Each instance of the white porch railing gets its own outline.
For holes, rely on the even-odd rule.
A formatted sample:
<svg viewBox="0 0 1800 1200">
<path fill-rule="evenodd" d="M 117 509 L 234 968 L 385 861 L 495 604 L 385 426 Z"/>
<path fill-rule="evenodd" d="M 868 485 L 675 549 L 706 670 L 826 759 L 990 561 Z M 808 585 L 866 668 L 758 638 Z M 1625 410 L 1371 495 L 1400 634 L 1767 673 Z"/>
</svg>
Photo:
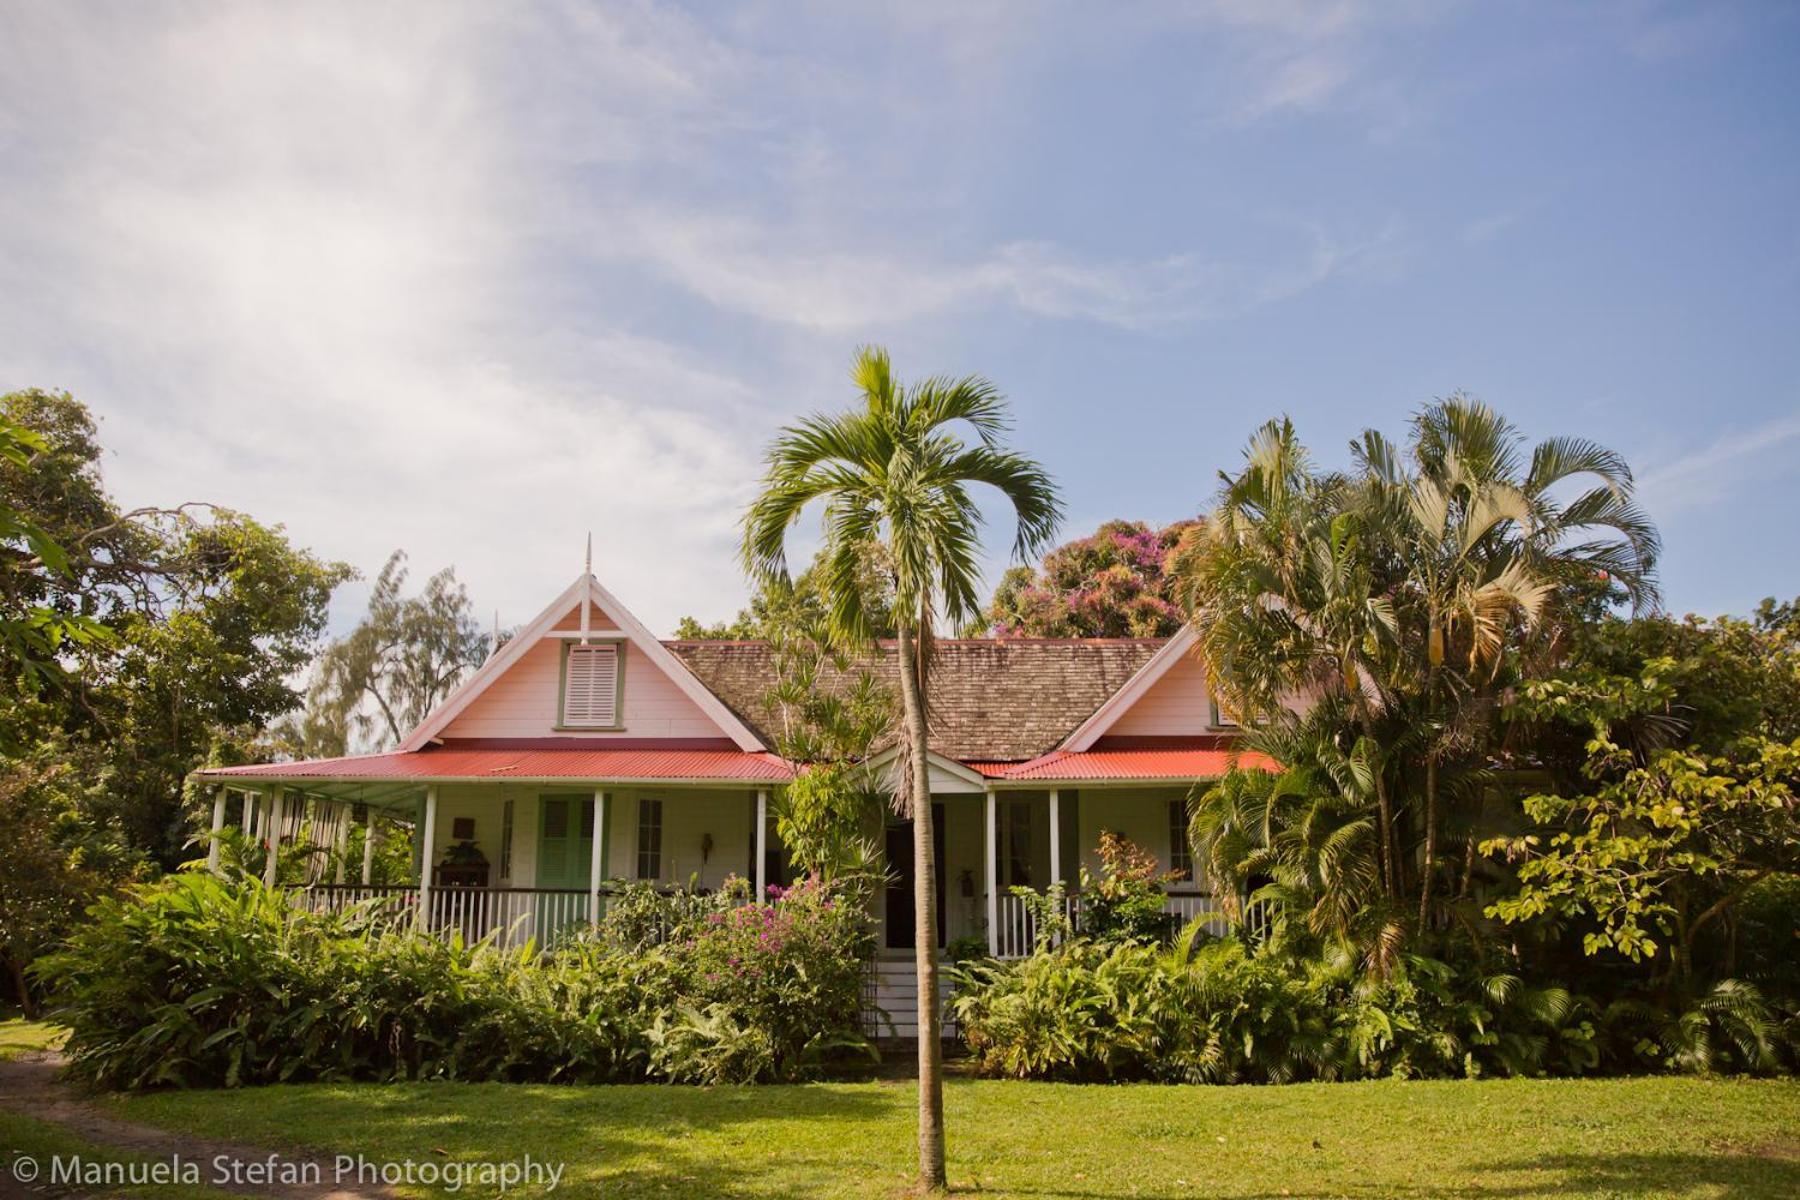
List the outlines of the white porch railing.
<svg viewBox="0 0 1800 1200">
<path fill-rule="evenodd" d="M 430 891 L 430 910 L 422 924 L 426 931 L 445 936 L 459 932 L 467 943 L 492 935 L 498 946 L 512 949 L 534 938 L 540 947 L 587 925 L 591 898 L 587 889 L 439 887 Z M 317 885 L 294 891 L 295 902 L 313 912 L 342 912 L 362 904 L 379 917 L 418 920 L 419 890 L 417 886 Z M 603 891 L 599 899 L 602 914 L 605 910 L 607 896 Z"/>
<path fill-rule="evenodd" d="M 1028 956 L 1036 949 L 1037 923 L 1032 910 L 1025 898 L 1008 893 L 998 897 L 997 910 L 998 919 L 992 944 L 995 956 L 1004 959 Z M 1203 892 L 1174 892 L 1165 895 L 1164 912 L 1170 914 L 1176 932 L 1198 917 L 1211 914 L 1203 928 L 1217 937 L 1229 930 L 1229 922 L 1214 909 L 1211 894 Z M 1254 905 L 1246 912 L 1244 925 L 1251 939 L 1258 940 L 1267 934 L 1268 918 L 1264 909 Z M 1080 895 L 1069 895 L 1064 899 L 1065 911 L 1077 933 L 1082 929 L 1082 908 Z"/>
<path fill-rule="evenodd" d="M 994 954 L 1000 958 L 1015 958 L 1030 955 L 1035 949 L 1038 931 L 1036 918 L 1025 898 L 1007 892 L 998 897 L 997 912 L 998 920 L 993 941 Z M 1069 896 L 1064 899 L 1064 915 L 1078 923 L 1079 909 L 1077 897 Z M 1054 938 L 1052 944 L 1062 939 Z"/>
</svg>

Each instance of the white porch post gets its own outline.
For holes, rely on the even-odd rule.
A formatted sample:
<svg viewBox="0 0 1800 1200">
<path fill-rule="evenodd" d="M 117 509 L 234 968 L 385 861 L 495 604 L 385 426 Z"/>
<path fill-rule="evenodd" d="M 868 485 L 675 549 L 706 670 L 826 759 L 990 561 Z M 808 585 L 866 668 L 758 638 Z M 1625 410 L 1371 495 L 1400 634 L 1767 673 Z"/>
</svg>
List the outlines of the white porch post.
<svg viewBox="0 0 1800 1200">
<path fill-rule="evenodd" d="M 1052 885 L 1062 883 L 1060 845 L 1059 794 L 1058 789 L 1050 789 L 1048 797 L 1050 874 Z"/>
<path fill-rule="evenodd" d="M 278 855 L 281 837 L 281 828 L 285 798 L 283 788 L 273 788 L 268 798 L 267 811 L 265 816 L 268 844 L 264 873 L 265 886 L 273 888 L 277 880 Z"/>
<path fill-rule="evenodd" d="M 757 903 L 763 903 L 766 899 L 767 802 L 768 796 L 767 790 L 759 790 L 756 795 L 756 813 L 754 863 L 754 892 Z"/>
<path fill-rule="evenodd" d="M 426 788 L 421 848 L 419 892 L 419 916 L 423 928 L 430 929 L 430 912 L 432 889 L 432 869 L 434 854 L 438 794 L 435 785 Z"/>
<path fill-rule="evenodd" d="M 361 872 L 361 884 L 366 887 L 371 885 L 374 852 L 379 833 L 373 808 L 365 808 L 365 833 Z"/>
<path fill-rule="evenodd" d="M 255 838 L 255 827 L 256 793 L 249 791 L 240 792 L 242 798 L 241 829 L 247 841 Z"/>
<path fill-rule="evenodd" d="M 221 784 L 215 790 L 212 809 L 211 826 L 207 857 L 209 873 L 218 874 L 220 869 L 221 851 L 220 836 L 224 827 L 226 798 L 226 788 Z"/>
<path fill-rule="evenodd" d="M 985 836 L 984 881 L 986 890 L 987 928 L 988 950 L 991 956 L 998 953 L 998 923 L 999 919 L 997 853 L 997 801 L 994 789 L 990 787 L 985 790 Z"/>
<path fill-rule="evenodd" d="M 603 853 L 608 805 L 606 791 L 595 790 L 592 799 L 594 814 L 593 835 L 590 854 L 589 919 L 590 924 L 597 924 L 600 918 L 600 892 L 603 869 Z"/>
</svg>

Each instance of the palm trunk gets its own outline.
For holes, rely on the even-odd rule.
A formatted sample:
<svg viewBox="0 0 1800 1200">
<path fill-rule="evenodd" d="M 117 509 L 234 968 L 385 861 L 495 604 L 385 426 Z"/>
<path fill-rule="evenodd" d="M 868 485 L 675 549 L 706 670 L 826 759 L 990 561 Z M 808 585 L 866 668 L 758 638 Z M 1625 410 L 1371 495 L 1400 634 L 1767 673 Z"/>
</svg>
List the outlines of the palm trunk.
<svg viewBox="0 0 1800 1200">
<path fill-rule="evenodd" d="M 1435 751 L 1427 755 L 1426 770 L 1426 804 L 1423 858 L 1421 873 L 1418 925 L 1422 934 L 1429 926 L 1429 911 L 1434 871 L 1434 860 L 1438 822 L 1437 761 Z"/>
<path fill-rule="evenodd" d="M 942 1079 L 941 1013 L 939 1009 L 936 904 L 936 870 L 923 682 L 916 657 L 916 633 L 903 623 L 897 631 L 903 717 L 909 752 L 913 840 L 918 1049 L 920 1186 L 926 1191 L 942 1191 L 946 1188 Z"/>
<path fill-rule="evenodd" d="M 1379 871 L 1384 892 L 1391 901 L 1398 897 L 1399 883 L 1397 852 L 1393 844 L 1393 817 L 1390 799 L 1387 792 L 1385 762 L 1378 762 L 1374 777 L 1379 823 Z M 1374 721 L 1366 699 L 1358 689 L 1355 696 L 1358 718 L 1364 734 L 1373 745 L 1380 746 L 1374 735 Z"/>
</svg>

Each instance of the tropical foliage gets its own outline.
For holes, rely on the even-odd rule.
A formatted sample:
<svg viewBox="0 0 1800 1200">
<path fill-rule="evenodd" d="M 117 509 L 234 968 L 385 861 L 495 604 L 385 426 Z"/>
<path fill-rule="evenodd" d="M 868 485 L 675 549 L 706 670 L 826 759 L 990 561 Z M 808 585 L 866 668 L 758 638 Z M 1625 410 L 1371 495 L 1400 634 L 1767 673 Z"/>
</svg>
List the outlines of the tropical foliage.
<svg viewBox="0 0 1800 1200">
<path fill-rule="evenodd" d="M 1659 659 L 1634 686 L 1599 691 L 1558 680 L 1530 685 L 1518 707 L 1529 714 L 1588 715 L 1595 727 L 1584 772 L 1588 787 L 1577 792 L 1526 796 L 1524 811 L 1542 831 L 1493 839 L 1482 848 L 1519 862 L 1516 892 L 1495 900 L 1488 913 L 1512 923 L 1549 915 L 1592 918 L 1582 941 L 1587 954 L 1610 949 L 1635 962 L 1663 955 L 1673 984 L 1691 984 L 1697 944 L 1757 883 L 1779 874 L 1800 877 L 1795 851 L 1800 841 L 1800 738 L 1787 742 L 1746 735 L 1720 754 L 1703 754 L 1695 748 L 1656 748 L 1640 755 L 1612 740 L 1613 722 L 1641 715 L 1673 694 L 1662 674 L 1674 665 Z"/>
<path fill-rule="evenodd" d="M 231 883 L 189 872 L 100 904 L 64 950 L 38 964 L 71 1030 L 66 1049 L 74 1075 L 102 1087 L 129 1089 L 163 1086 L 238 1086 L 278 1081 L 431 1078 L 556 1082 L 690 1081 L 733 1082 L 801 1077 L 844 1050 L 865 1050 L 856 1023 L 867 936 L 860 914 L 822 885 L 805 884 L 766 904 L 698 903 L 658 923 L 663 934 L 654 944 L 623 942 L 602 934 L 561 943 L 548 955 L 530 943 L 514 951 L 416 935 L 371 912 L 311 915 L 253 880 Z"/>
<path fill-rule="evenodd" d="M 0 396 L 0 692 L 0 774 L 6 784 L 8 853 L 0 857 L 0 895 L 6 896 L 6 986 L 19 989 L 21 959 L 66 933 L 89 897 L 129 879 L 171 868 L 186 858 L 195 803 L 183 783 L 196 766 L 264 755 L 269 724 L 299 702 L 293 679 L 305 669 L 324 629 L 328 597 L 350 570 L 293 547 L 281 529 L 201 502 L 123 510 L 104 488 L 96 421 L 84 405 L 65 393 L 30 390 Z"/>
<path fill-rule="evenodd" d="M 983 1073 L 1010 1077 L 1224 1083 L 1582 1073 L 1598 1063 L 1592 1011 L 1559 989 L 1533 989 L 1511 974 L 1462 969 L 1422 956 L 1407 956 L 1383 979 L 1367 975 L 1348 952 L 1302 955 L 1252 950 L 1237 939 L 1210 940 L 1195 948 L 1186 936 L 1170 947 L 1078 941 L 1015 963 L 974 965 L 964 970 L 954 1008 Z"/>
<path fill-rule="evenodd" d="M 1415 416 L 1403 446 L 1369 430 L 1354 445 L 1350 472 L 1320 471 L 1288 422 L 1270 422 L 1251 440 L 1242 472 L 1224 478 L 1215 512 L 1186 539 L 1173 564 L 1209 674 L 1231 708 L 1253 723 L 1287 722 L 1291 697 L 1335 697 L 1347 731 L 1360 738 L 1375 823 L 1376 875 L 1384 902 L 1422 928 L 1437 920 L 1454 861 L 1441 856 L 1447 817 L 1463 828 L 1463 850 L 1472 844 L 1465 822 L 1497 740 L 1497 709 L 1508 688 L 1554 655 L 1562 628 L 1579 620 L 1597 585 L 1643 606 L 1655 599 L 1656 532 L 1633 502 L 1631 471 L 1620 457 L 1589 441 L 1553 438 L 1526 451 L 1515 428 L 1488 407 L 1460 396 L 1432 404 Z"/>
<path fill-rule="evenodd" d="M 1630 1000 L 1603 1002 L 1555 984 L 1532 984 L 1497 956 L 1446 960 L 1406 952 L 1382 975 L 1371 975 L 1348 948 L 1320 944 L 1252 947 L 1238 938 L 1209 939 L 1192 929 L 1171 947 L 1076 940 L 1012 963 L 977 962 L 958 969 L 957 1018 L 982 1073 L 1017 1078 L 1227 1083 L 1580 1074 L 1602 1071 L 1792 1069 L 1799 1045 L 1753 986 L 1728 980 L 1675 1011 Z"/>
</svg>

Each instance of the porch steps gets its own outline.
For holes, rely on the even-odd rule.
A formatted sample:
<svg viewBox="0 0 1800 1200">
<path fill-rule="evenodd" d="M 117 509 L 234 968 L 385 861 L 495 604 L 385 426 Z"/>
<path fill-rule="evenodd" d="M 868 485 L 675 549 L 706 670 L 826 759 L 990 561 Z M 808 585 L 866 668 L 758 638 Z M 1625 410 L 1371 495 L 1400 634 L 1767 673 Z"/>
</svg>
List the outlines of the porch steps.
<svg viewBox="0 0 1800 1200">
<path fill-rule="evenodd" d="M 918 1035 L 917 986 L 914 961 L 910 957 L 903 959 L 878 959 L 871 963 L 864 981 L 862 999 L 864 1033 L 875 1040 L 916 1039 Z M 944 1037 L 952 1037 L 955 1031 L 953 1019 L 946 1006 L 952 990 L 949 980 L 940 975 L 939 994 L 944 1004 Z"/>
</svg>

